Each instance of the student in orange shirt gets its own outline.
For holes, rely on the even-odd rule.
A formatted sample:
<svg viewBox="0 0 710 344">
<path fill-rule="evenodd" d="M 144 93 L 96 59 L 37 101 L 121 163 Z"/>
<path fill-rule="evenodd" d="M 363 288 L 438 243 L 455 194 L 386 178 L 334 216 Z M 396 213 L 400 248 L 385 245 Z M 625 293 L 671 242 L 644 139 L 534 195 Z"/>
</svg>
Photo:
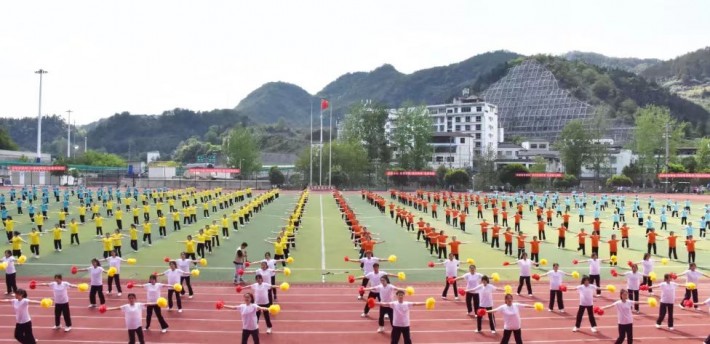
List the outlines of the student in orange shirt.
<svg viewBox="0 0 710 344">
<path fill-rule="evenodd" d="M 598 231 L 593 231 L 592 235 L 590 236 L 591 246 L 591 251 L 594 256 L 595 253 L 598 257 L 599 253 L 599 244 L 601 237 Z"/>
<path fill-rule="evenodd" d="M 525 252 L 525 240 L 526 236 L 524 235 L 522 231 L 521 231 L 516 238 L 517 238 L 518 259 L 521 259 L 522 256 Z"/>
<path fill-rule="evenodd" d="M 438 204 L 436 203 L 432 203 L 431 205 L 432 211 L 431 216 L 432 214 L 432 218 L 437 219 L 438 217 L 437 208 L 438 210 Z"/>
<path fill-rule="evenodd" d="M 562 215 L 563 221 L 563 225 L 565 228 L 569 228 L 569 221 L 570 215 L 566 212 Z"/>
<path fill-rule="evenodd" d="M 425 244 L 425 248 L 427 248 L 428 250 L 430 243 L 430 235 L 434 229 L 427 223 L 423 230 L 424 231 L 423 236 Z"/>
<path fill-rule="evenodd" d="M 460 229 L 464 232 L 465 232 L 466 214 L 467 213 L 461 212 L 459 215 L 459 219 Z"/>
<path fill-rule="evenodd" d="M 394 212 L 395 206 L 394 202 L 390 202 L 389 205 L 389 211 L 392 219 L 394 219 Z"/>
<path fill-rule="evenodd" d="M 699 240 L 694 240 L 692 235 L 688 236 L 685 242 L 685 243 L 688 254 L 688 263 L 695 263 L 695 255 L 696 257 L 695 248 L 695 243 Z"/>
<path fill-rule="evenodd" d="M 424 237 L 426 242 L 426 237 L 425 228 L 429 226 L 429 224 L 428 223 L 424 223 L 422 222 L 420 217 L 420 221 L 418 222 L 418 226 L 417 241 L 420 241 L 420 239 L 423 235 Z"/>
<path fill-rule="evenodd" d="M 492 209 L 493 215 L 493 222 L 494 224 L 498 224 L 498 215 L 499 211 L 498 208 L 494 208 Z"/>
<path fill-rule="evenodd" d="M 519 213 L 514 216 L 515 225 L 514 223 L 515 232 L 516 231 L 520 232 L 520 222 L 522 218 L 522 215 Z"/>
<path fill-rule="evenodd" d="M 459 246 L 462 244 L 467 244 L 470 242 L 464 242 L 458 241 L 456 236 L 452 236 L 451 242 L 447 244 L 452 247 L 451 248 L 450 253 L 453 254 L 457 261 L 458 259 L 459 261 Z"/>
<path fill-rule="evenodd" d="M 510 254 L 512 257 L 512 249 L 513 233 L 510 228 L 511 227 L 507 227 L 505 232 L 504 233 L 505 241 L 504 246 L 505 250 L 504 254 Z"/>
<path fill-rule="evenodd" d="M 543 212 L 543 208 L 542 207 L 538 207 L 535 209 L 537 220 L 539 221 L 543 221 L 542 216 Z"/>
<path fill-rule="evenodd" d="M 442 229 L 436 239 L 438 243 L 438 258 L 442 260 L 442 253 L 443 255 L 443 259 L 444 259 L 448 256 L 447 251 L 447 245 L 446 240 L 448 237 Z"/>
<path fill-rule="evenodd" d="M 455 229 L 456 228 L 458 227 L 458 218 L 459 212 L 457 209 L 453 208 L 452 211 L 452 225 Z"/>
<path fill-rule="evenodd" d="M 508 226 L 508 212 L 504 209 L 501 213 L 502 222 L 501 225 L 504 226 Z"/>
<path fill-rule="evenodd" d="M 622 248 L 627 247 L 625 248 L 629 248 L 629 228 L 626 223 L 623 223 L 622 227 L 620 228 L 621 234 L 621 240 Z"/>
<path fill-rule="evenodd" d="M 537 236 L 533 236 L 533 238 L 531 242 L 529 242 L 531 247 L 531 254 L 530 259 L 536 262 L 537 263 L 539 263 L 539 257 L 540 245 L 541 241 L 539 241 Z"/>
<path fill-rule="evenodd" d="M 669 259 L 673 259 L 677 260 L 678 259 L 676 251 L 676 245 L 678 236 L 674 235 L 674 231 L 671 231 L 666 239 L 668 240 L 668 244 L 669 248 L 668 251 L 668 255 Z"/>
<path fill-rule="evenodd" d="M 501 227 L 497 225 L 494 225 L 492 228 L 491 243 L 491 248 L 499 248 L 499 235 Z"/>
<path fill-rule="evenodd" d="M 600 230 L 602 222 L 597 218 L 595 218 L 592 224 L 593 226 L 593 232 L 596 232 L 600 234 Z"/>
<path fill-rule="evenodd" d="M 562 248 L 563 250 L 566 246 L 566 239 L 565 235 L 568 230 L 564 225 L 562 225 L 557 229 L 558 231 L 558 249 Z"/>
<path fill-rule="evenodd" d="M 429 234 L 428 239 L 429 237 L 429 242 L 430 254 L 432 255 L 436 254 L 434 253 L 435 251 L 437 255 L 438 253 L 438 238 L 439 234 L 435 231 L 437 230 L 432 230 Z"/>
<path fill-rule="evenodd" d="M 552 226 L 552 216 L 553 212 L 552 208 L 548 208 L 548 210 L 546 212 L 546 217 L 547 221 L 546 221 L 548 226 Z"/>
<path fill-rule="evenodd" d="M 582 228 L 578 234 L 577 233 L 578 241 L 578 246 L 579 244 L 577 251 L 582 251 L 582 255 L 586 255 L 586 245 L 585 241 L 586 239 L 587 233 L 585 233 L 585 229 Z"/>
<path fill-rule="evenodd" d="M 546 240 L 545 229 L 546 222 L 541 220 L 537 222 L 538 228 L 538 236 L 539 236 L 541 240 Z"/>
<path fill-rule="evenodd" d="M 609 244 L 610 256 L 617 256 L 618 248 L 618 244 L 619 240 L 616 239 L 616 234 L 612 234 L 611 239 L 606 242 Z M 610 265 L 614 266 L 618 265 L 618 261 L 616 262 L 611 262 L 610 260 Z"/>
<path fill-rule="evenodd" d="M 488 241 L 488 225 L 489 225 L 484 219 L 483 222 L 479 223 L 479 224 L 481 228 L 482 241 L 483 243 L 487 243 Z"/>
<path fill-rule="evenodd" d="M 657 252 L 656 247 L 656 238 L 663 238 L 655 233 L 655 228 L 650 228 L 650 230 L 646 235 L 647 239 L 647 252 L 650 254 L 653 249 L 654 256 Z"/>
<path fill-rule="evenodd" d="M 451 209 L 447 207 L 445 209 L 445 223 L 448 225 L 452 224 L 451 223 Z M 446 206 L 446 203 L 443 205 Z"/>
</svg>

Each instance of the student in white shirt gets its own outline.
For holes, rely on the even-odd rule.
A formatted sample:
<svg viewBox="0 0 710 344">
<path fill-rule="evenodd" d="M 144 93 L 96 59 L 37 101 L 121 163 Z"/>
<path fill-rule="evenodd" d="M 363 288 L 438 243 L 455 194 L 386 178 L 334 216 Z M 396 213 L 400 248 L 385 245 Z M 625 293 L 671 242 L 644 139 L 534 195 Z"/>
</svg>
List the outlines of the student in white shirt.
<svg viewBox="0 0 710 344">
<path fill-rule="evenodd" d="M 696 270 L 696 263 L 689 263 L 689 269 L 678 275 L 678 277 L 685 276 L 686 280 L 686 286 L 688 282 L 689 283 L 693 283 L 697 286 L 699 283 L 700 276 L 709 277 L 708 275 L 703 273 Z M 695 304 L 694 308 L 697 308 L 698 298 L 698 293 L 697 288 L 691 289 L 686 288 L 684 297 L 681 303 L 681 308 L 685 307 L 684 306 L 684 301 L 692 299 L 693 303 Z"/>
<path fill-rule="evenodd" d="M 353 259 L 347 261 L 353 263 L 359 263 L 363 272 L 363 277 L 373 271 L 374 264 L 379 264 L 385 261 L 380 258 L 374 257 L 372 251 L 364 251 L 364 257 L 357 260 Z M 361 286 L 366 287 L 369 281 L 367 278 L 363 278 Z M 362 300 L 362 295 L 358 295 L 358 300 Z"/>
<path fill-rule="evenodd" d="M 391 326 L 393 319 L 393 310 L 387 305 L 392 302 L 393 296 L 395 291 L 403 290 L 405 289 L 398 288 L 392 284 L 390 284 L 389 276 L 382 276 L 380 279 L 380 284 L 371 288 L 365 288 L 366 291 L 374 290 L 378 292 L 380 296 L 381 300 L 380 304 L 381 304 L 378 321 L 379 328 L 378 328 L 377 332 L 380 333 L 384 332 L 384 319 L 386 315 L 390 320 Z"/>
<path fill-rule="evenodd" d="M 671 331 L 674 329 L 673 308 L 675 301 L 675 292 L 678 285 L 677 283 L 671 281 L 671 277 L 670 274 L 664 274 L 664 281 L 658 286 L 661 290 L 660 305 L 659 316 L 656 322 L 656 328 L 660 328 L 663 321 L 668 312 L 668 326 Z"/>
<path fill-rule="evenodd" d="M 526 252 L 522 252 L 521 259 L 517 260 L 517 263 L 520 269 L 519 284 L 517 291 L 517 295 L 520 295 L 524 282 L 528 292 L 528 296 L 532 296 L 531 279 L 531 265 L 539 266 L 539 263 L 529 260 Z"/>
<path fill-rule="evenodd" d="M 456 280 L 466 280 L 466 290 L 470 290 L 475 288 L 479 285 L 483 275 L 476 272 L 476 265 L 470 265 L 469 268 L 469 272 L 468 272 L 461 276 L 456 278 Z M 466 299 L 467 315 L 475 317 L 480 305 L 480 296 L 478 291 L 467 291 L 465 295 Z"/>
<path fill-rule="evenodd" d="M 374 289 L 373 288 L 381 284 L 381 277 L 385 276 L 396 277 L 398 275 L 388 274 L 387 272 L 379 270 L 379 263 L 375 263 L 373 266 L 373 271 L 363 276 L 362 276 L 355 279 L 367 279 L 370 286 L 370 290 L 366 299 L 373 298 L 381 302 L 381 299 L 379 291 Z M 361 318 L 362 317 L 367 317 L 370 309 L 366 302 Z"/>
<path fill-rule="evenodd" d="M 451 286 L 449 282 L 449 278 L 453 279 L 453 292 L 455 296 L 455 300 L 459 300 L 457 292 L 457 286 L 456 282 L 457 272 L 459 265 L 459 261 L 455 257 L 454 253 L 450 253 L 447 260 L 434 264 L 437 265 L 443 265 L 445 268 L 445 287 L 442 293 L 442 298 L 446 299 L 448 291 Z"/>
<path fill-rule="evenodd" d="M 549 276 L 550 290 L 550 299 L 548 307 L 548 311 L 552 312 L 554 310 L 555 298 L 557 301 L 557 305 L 560 312 L 564 313 L 563 293 L 560 289 L 564 276 L 568 276 L 572 275 L 563 271 L 559 270 L 559 264 L 554 262 L 553 266 L 553 270 L 549 271 L 541 276 Z"/>
<path fill-rule="evenodd" d="M 168 310 L 172 312 L 173 304 L 173 294 L 176 300 L 178 311 L 180 313 L 182 313 L 182 309 L 181 294 L 174 289 L 174 285 L 180 284 L 180 278 L 184 276 L 190 274 L 178 269 L 175 261 L 169 261 L 169 269 L 164 271 L 164 272 L 157 275 L 162 276 L 167 276 L 168 296 Z"/>
<path fill-rule="evenodd" d="M 94 258 L 91 261 L 92 266 L 88 268 L 78 269 L 78 271 L 90 271 L 90 296 L 89 294 L 90 303 L 89 308 L 96 308 L 96 296 L 98 295 L 101 306 L 105 304 L 105 297 L 103 291 L 103 285 L 102 274 L 107 272 L 102 268 L 100 263 L 98 259 Z"/>
<path fill-rule="evenodd" d="M 615 344 L 622 344 L 626 339 L 629 344 L 633 343 L 633 318 L 632 309 L 634 305 L 638 304 L 638 301 L 629 300 L 629 292 L 625 289 L 621 289 L 620 294 L 620 299 L 609 305 L 601 307 L 603 309 L 616 308 L 617 314 L 617 319 L 619 336 L 615 342 Z"/>
<path fill-rule="evenodd" d="M 513 336 L 516 344 L 522 344 L 522 328 L 520 314 L 520 308 L 530 307 L 532 306 L 526 304 L 513 302 L 513 296 L 510 294 L 505 294 L 505 304 L 492 309 L 489 313 L 499 312 L 503 314 L 504 326 L 504 332 L 503 337 L 500 343 L 503 344 L 508 344 L 510 340 L 511 335 Z"/>
<path fill-rule="evenodd" d="M 590 284 L 590 278 L 586 275 L 582 277 L 581 283 L 582 284 L 576 287 L 580 297 L 579 307 L 576 318 L 575 326 L 572 331 L 576 333 L 581 325 L 584 312 L 586 309 L 591 325 L 591 330 L 594 334 L 597 332 L 595 319 L 593 309 L 594 292 L 599 289 L 594 285 Z"/>
<path fill-rule="evenodd" d="M 69 288 L 76 288 L 76 286 L 67 282 L 64 282 L 61 274 L 54 274 L 54 282 L 39 284 L 42 285 L 51 287 L 54 295 L 55 319 L 55 323 L 54 330 L 60 329 L 60 316 L 63 316 L 65 323 L 65 332 L 71 331 L 72 323 L 70 315 L 68 291 Z"/>
<path fill-rule="evenodd" d="M 600 270 L 601 264 L 609 261 L 605 260 L 598 259 L 598 254 L 592 252 L 591 259 L 578 261 L 578 263 L 585 263 L 585 262 L 589 263 L 589 271 L 590 283 L 596 284 L 597 290 L 596 294 L 598 297 L 601 293 L 600 276 Z"/>
<path fill-rule="evenodd" d="M 108 282 L 107 280 L 108 288 L 108 294 L 110 295 L 112 292 L 112 285 L 115 283 L 117 294 L 119 297 L 122 295 L 122 291 L 120 283 L 120 276 L 121 262 L 127 261 L 125 260 L 119 256 L 118 256 L 116 251 L 113 250 L 109 252 L 110 257 L 106 258 L 100 260 L 109 262 L 109 268 L 112 267 L 117 271 L 113 276 L 108 276 Z"/>
<path fill-rule="evenodd" d="M 286 263 L 285 264 L 286 259 L 271 259 L 271 252 L 266 252 L 264 260 L 253 262 L 254 263 L 267 263 L 267 268 L 273 271 L 277 270 L 276 264 L 282 261 L 284 268 Z M 277 289 L 275 288 L 270 291 L 269 298 L 270 303 L 277 300 Z M 270 285 L 277 285 L 276 280 L 276 274 L 272 273 L 270 277 Z"/>
<path fill-rule="evenodd" d="M 622 274 L 626 277 L 627 283 L 627 287 L 628 295 L 630 300 L 635 301 L 639 301 L 639 291 L 643 275 L 638 272 L 638 265 L 633 263 L 631 267 L 632 271 Z M 639 314 L 639 303 L 637 302 L 634 304 L 635 312 Z"/>
<path fill-rule="evenodd" d="M 252 337 L 254 343 L 259 343 L 259 336 L 257 312 L 261 311 L 268 312 L 268 308 L 259 306 L 254 303 L 254 295 L 250 293 L 244 293 L 244 304 L 233 306 L 225 305 L 222 307 L 229 309 L 240 311 L 242 322 L 242 337 L 241 344 L 247 344 L 249 337 Z"/>
<path fill-rule="evenodd" d="M 187 288 L 188 294 L 188 298 L 192 299 L 194 294 L 191 283 L 190 274 L 190 264 L 193 263 L 198 264 L 199 260 L 192 259 L 188 259 L 188 254 L 185 252 L 181 252 L 180 255 L 181 259 L 175 259 L 178 269 L 188 274 L 183 274 L 180 278 L 180 284 L 184 286 L 180 294 L 185 295 Z"/>
<path fill-rule="evenodd" d="M 658 260 L 651 259 L 651 253 L 645 253 L 642 261 L 637 264 L 641 264 L 642 268 L 643 277 L 642 284 L 648 285 L 648 291 L 650 295 L 653 295 L 653 291 L 652 288 L 653 282 L 650 277 L 650 274 L 653 272 L 654 264 Z"/>
<path fill-rule="evenodd" d="M 12 303 L 15 312 L 16 322 L 14 336 L 17 341 L 24 344 L 35 344 L 36 341 L 33 335 L 31 318 L 29 314 L 29 304 L 32 303 L 38 304 L 41 302 L 28 299 L 27 296 L 27 292 L 23 289 L 17 289 L 15 292 L 15 299 L 2 299 L 0 302 Z"/>
<path fill-rule="evenodd" d="M 486 276 L 481 276 L 481 283 L 475 287 L 471 289 L 466 289 L 467 293 L 477 293 L 480 297 L 479 309 L 485 309 L 488 315 L 490 328 L 492 334 L 496 334 L 495 323 L 495 319 L 494 314 L 490 312 L 493 306 L 493 292 L 499 289 L 489 283 L 489 278 Z M 477 322 L 477 328 L 476 332 L 481 334 L 482 328 L 482 317 L 476 314 Z"/>
<path fill-rule="evenodd" d="M 7 267 L 5 268 L 6 282 L 7 291 L 6 295 L 10 295 L 18 290 L 16 282 L 16 270 L 15 266 L 16 258 L 12 256 L 12 250 L 7 250 L 4 252 L 4 256 L 1 261 L 7 263 Z"/>
<path fill-rule="evenodd" d="M 161 325 L 161 332 L 166 333 L 169 326 L 163 317 L 160 307 L 157 306 L 157 301 L 161 295 L 161 288 L 168 287 L 168 284 L 157 283 L 157 275 L 149 275 L 149 283 L 143 285 L 144 289 L 146 289 L 146 307 L 147 311 L 146 322 L 146 330 L 149 330 L 153 313 L 155 313 L 156 317 Z"/>
<path fill-rule="evenodd" d="M 245 288 L 251 288 L 254 293 L 254 298 L 253 302 L 260 307 L 268 309 L 271 304 L 268 297 L 269 290 L 279 287 L 277 286 L 272 286 L 271 284 L 264 282 L 264 276 L 258 273 L 255 277 L 256 283 L 249 285 L 245 286 Z M 263 312 L 267 328 L 266 334 L 272 334 L 272 325 L 269 312 L 267 311 Z M 259 310 L 256 315 L 258 320 L 262 312 Z"/>
<path fill-rule="evenodd" d="M 129 344 L 136 344 L 136 336 L 138 339 L 138 343 L 143 344 L 145 343 L 142 325 L 142 310 L 151 304 L 136 303 L 136 295 L 133 293 L 128 293 L 128 303 L 121 306 L 107 308 L 107 311 L 120 310 L 124 313 L 125 324 L 128 331 L 129 339 Z"/>
<path fill-rule="evenodd" d="M 405 292 L 399 289 L 396 293 L 397 300 L 389 303 L 388 306 L 391 307 L 393 315 L 392 318 L 392 324 L 391 343 L 398 343 L 401 336 L 404 340 L 404 344 L 411 344 L 412 342 L 410 332 L 410 310 L 412 306 L 418 306 L 426 304 L 422 302 L 414 302 L 404 301 Z M 380 306 L 384 305 L 381 301 Z"/>
</svg>

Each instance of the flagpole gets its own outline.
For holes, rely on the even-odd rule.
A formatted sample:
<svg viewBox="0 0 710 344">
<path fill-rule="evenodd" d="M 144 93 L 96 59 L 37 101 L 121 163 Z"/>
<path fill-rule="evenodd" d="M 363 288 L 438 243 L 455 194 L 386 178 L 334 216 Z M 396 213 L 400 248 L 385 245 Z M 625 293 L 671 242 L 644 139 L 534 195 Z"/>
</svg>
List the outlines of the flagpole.
<svg viewBox="0 0 710 344">
<path fill-rule="evenodd" d="M 323 105 L 321 105 L 320 116 L 320 132 L 319 159 L 319 186 L 323 186 L 322 179 L 322 162 L 323 130 Z M 320 101 L 323 102 L 323 100 Z"/>
<path fill-rule="evenodd" d="M 313 183 L 313 99 L 311 96 L 310 103 L 310 135 L 309 158 L 310 164 L 309 173 L 309 187 L 311 187 Z"/>
<path fill-rule="evenodd" d="M 332 187 L 332 183 L 331 179 L 332 175 L 332 129 L 333 131 L 332 122 L 332 108 L 333 110 L 332 104 L 329 104 L 329 162 L 328 177 L 329 187 Z"/>
</svg>

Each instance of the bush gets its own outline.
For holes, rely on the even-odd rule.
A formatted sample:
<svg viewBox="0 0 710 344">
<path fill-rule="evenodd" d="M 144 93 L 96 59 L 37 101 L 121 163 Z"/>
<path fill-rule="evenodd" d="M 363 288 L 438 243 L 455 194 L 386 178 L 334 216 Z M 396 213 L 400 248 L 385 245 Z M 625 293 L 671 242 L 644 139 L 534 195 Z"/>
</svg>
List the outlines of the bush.
<svg viewBox="0 0 710 344">
<path fill-rule="evenodd" d="M 554 183 L 554 186 L 562 188 L 568 188 L 576 186 L 579 184 L 579 180 L 573 175 L 567 174 L 565 174 L 564 178 L 560 179 L 556 179 Z"/>
<path fill-rule="evenodd" d="M 607 179 L 606 184 L 608 186 L 616 187 L 623 186 L 631 186 L 633 185 L 633 181 L 628 177 L 624 175 L 614 175 Z"/>
<path fill-rule="evenodd" d="M 461 187 L 468 188 L 471 183 L 471 179 L 469 175 L 465 170 L 461 169 L 456 169 L 454 170 L 450 170 L 446 173 L 445 178 L 446 184 L 450 186 L 452 185 L 457 187 Z"/>
</svg>

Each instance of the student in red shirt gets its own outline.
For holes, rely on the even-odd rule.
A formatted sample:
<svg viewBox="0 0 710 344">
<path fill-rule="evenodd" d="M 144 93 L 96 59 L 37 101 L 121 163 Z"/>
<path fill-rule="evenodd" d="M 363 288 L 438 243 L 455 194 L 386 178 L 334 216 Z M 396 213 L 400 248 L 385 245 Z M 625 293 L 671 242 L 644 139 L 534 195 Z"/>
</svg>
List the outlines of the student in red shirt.
<svg viewBox="0 0 710 344">
<path fill-rule="evenodd" d="M 595 231 L 594 230 L 591 236 L 590 235 L 591 247 L 592 251 L 591 249 L 592 254 L 596 254 L 598 257 L 599 253 L 599 246 L 600 238 L 599 232 Z"/>
<path fill-rule="evenodd" d="M 623 223 L 623 224 L 620 229 L 621 233 L 621 240 L 622 248 L 627 247 L 625 248 L 629 248 L 629 228 L 626 223 Z"/>
<path fill-rule="evenodd" d="M 566 212 L 562 215 L 563 221 L 563 225 L 565 228 L 569 228 L 569 221 L 570 215 Z"/>
<path fill-rule="evenodd" d="M 493 222 L 494 224 L 498 224 L 498 215 L 499 211 L 498 208 L 494 208 L 492 209 L 493 215 Z"/>
<path fill-rule="evenodd" d="M 611 239 L 606 242 L 609 244 L 610 256 L 616 256 L 618 257 L 617 253 L 618 251 L 618 242 L 620 241 L 616 239 L 616 234 L 612 234 Z M 616 262 L 611 262 L 610 260 L 610 265 L 614 266 L 618 265 L 618 261 Z"/>
<path fill-rule="evenodd" d="M 522 214 L 519 213 L 514 216 L 515 223 L 514 225 L 515 231 L 520 231 L 520 222 L 522 218 Z"/>
<path fill-rule="evenodd" d="M 522 233 L 524 232 L 519 232 L 518 236 L 516 237 L 517 239 L 518 259 L 521 259 L 522 256 L 525 252 L 525 240 L 526 236 Z"/>
<path fill-rule="evenodd" d="M 546 212 L 547 225 L 550 226 L 552 226 L 552 216 L 553 212 L 552 208 L 548 208 L 548 210 Z"/>
<path fill-rule="evenodd" d="M 558 244 L 557 248 L 560 249 L 560 248 L 564 249 L 566 244 L 566 240 L 565 236 L 568 231 L 568 230 L 565 226 L 561 225 L 558 229 Z"/>
<path fill-rule="evenodd" d="M 467 213 L 461 212 L 459 215 L 459 219 L 460 229 L 464 232 L 465 232 L 466 214 Z"/>
<path fill-rule="evenodd" d="M 537 262 L 535 263 L 539 263 L 539 259 L 540 245 L 541 241 L 539 241 L 537 236 L 533 236 L 533 238 L 531 242 L 529 242 L 531 247 L 531 254 L 530 258 L 531 260 Z"/>
<path fill-rule="evenodd" d="M 502 222 L 501 223 L 502 226 L 508 226 L 508 213 L 504 208 L 502 212 L 501 213 Z"/>
<path fill-rule="evenodd" d="M 491 248 L 499 248 L 499 235 L 501 227 L 497 225 L 494 225 L 492 228 L 491 243 Z"/>
<path fill-rule="evenodd" d="M 688 263 L 695 263 L 695 255 L 696 257 L 695 250 L 695 243 L 699 240 L 694 240 L 692 235 L 688 236 L 685 242 L 685 243 L 688 254 Z"/>
<path fill-rule="evenodd" d="M 650 228 L 650 230 L 646 235 L 647 239 L 647 252 L 650 254 L 652 250 L 654 255 L 657 253 L 656 246 L 656 238 L 662 238 L 662 237 L 656 234 L 654 228 Z"/>
<path fill-rule="evenodd" d="M 586 255 L 586 245 L 585 241 L 586 239 L 587 233 L 585 233 L 585 229 L 582 228 L 578 234 L 577 233 L 578 241 L 578 247 L 577 251 L 582 251 L 582 255 Z"/>
<path fill-rule="evenodd" d="M 438 208 L 438 204 L 436 203 L 432 203 L 431 205 L 432 211 L 431 216 L 432 214 L 432 218 L 437 219 L 438 219 L 437 208 Z"/>
<path fill-rule="evenodd" d="M 444 259 L 448 256 L 447 251 L 447 246 L 446 239 L 449 237 L 443 232 L 445 231 L 441 230 L 436 240 L 437 240 L 438 244 L 438 259 Z M 443 254 L 443 258 L 442 258 L 442 254 Z"/>
<path fill-rule="evenodd" d="M 674 231 L 671 231 L 668 237 L 667 237 L 669 249 L 668 250 L 668 255 L 669 259 L 673 259 L 677 260 L 678 259 L 676 251 L 677 240 L 678 236 L 674 235 Z"/>
<path fill-rule="evenodd" d="M 512 247 L 513 233 L 510 228 L 511 227 L 507 227 L 505 232 L 504 233 L 505 242 L 504 244 L 505 250 L 504 254 L 510 254 L 512 257 Z"/>
<path fill-rule="evenodd" d="M 459 246 L 462 244 L 467 244 L 470 242 L 464 242 L 458 241 L 456 236 L 452 236 L 451 242 L 447 244 L 452 247 L 451 248 L 450 253 L 453 254 L 457 261 L 458 259 L 459 261 Z"/>
<path fill-rule="evenodd" d="M 546 240 L 545 229 L 546 222 L 545 222 L 541 220 L 537 222 L 538 228 L 538 236 L 539 236 L 541 240 Z"/>
</svg>

